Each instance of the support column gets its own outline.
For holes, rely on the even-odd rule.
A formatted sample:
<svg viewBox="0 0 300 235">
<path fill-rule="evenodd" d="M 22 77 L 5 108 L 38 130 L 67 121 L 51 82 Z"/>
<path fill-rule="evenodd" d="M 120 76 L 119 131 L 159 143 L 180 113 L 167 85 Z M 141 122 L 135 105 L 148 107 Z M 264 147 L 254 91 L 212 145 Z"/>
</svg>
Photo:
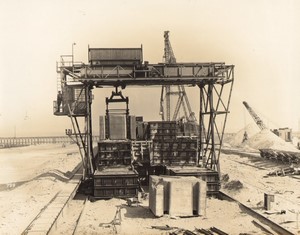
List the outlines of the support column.
<svg viewBox="0 0 300 235">
<path fill-rule="evenodd" d="M 171 94 L 170 93 L 171 89 L 169 85 L 164 87 L 166 88 L 166 103 L 167 117 L 167 121 L 168 121 L 172 120 L 170 119 L 171 113 L 171 97 L 170 99 Z"/>
<path fill-rule="evenodd" d="M 215 135 L 214 137 L 215 128 L 214 130 L 215 124 L 215 114 L 213 94 L 213 84 L 209 84 L 208 87 L 208 93 L 209 111 L 209 129 L 211 142 L 210 153 L 210 162 L 207 162 L 207 164 L 210 164 L 210 168 L 215 170 L 217 162 L 216 161 L 215 142 Z"/>
<path fill-rule="evenodd" d="M 92 140 L 92 120 L 91 113 L 92 95 L 92 89 L 89 84 L 85 88 L 86 102 L 87 112 L 85 118 L 86 131 L 87 139 L 87 143 L 86 145 L 87 149 L 86 153 L 88 161 L 87 167 L 88 166 L 89 166 L 88 173 L 91 176 L 94 172 L 93 160 L 93 156 L 92 145 L 93 145 Z"/>
</svg>

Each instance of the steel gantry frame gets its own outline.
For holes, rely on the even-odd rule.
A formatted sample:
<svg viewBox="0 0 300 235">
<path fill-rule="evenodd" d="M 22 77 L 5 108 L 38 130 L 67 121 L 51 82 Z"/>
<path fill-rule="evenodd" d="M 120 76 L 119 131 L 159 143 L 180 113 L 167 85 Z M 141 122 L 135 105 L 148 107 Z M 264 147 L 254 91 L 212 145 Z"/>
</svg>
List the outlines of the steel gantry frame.
<svg viewBox="0 0 300 235">
<path fill-rule="evenodd" d="M 67 104 L 69 112 L 68 115 L 70 118 L 72 125 L 73 131 L 71 131 L 66 133 L 77 145 L 79 149 L 83 166 L 83 178 L 88 178 L 93 174 L 94 170 L 94 160 L 93 147 L 92 142 L 93 144 L 92 131 L 92 116 L 91 111 L 92 111 L 91 107 L 92 101 L 92 91 L 93 87 L 89 84 L 85 84 L 80 91 L 81 95 L 84 91 L 85 97 L 85 105 L 84 126 L 84 130 L 82 131 L 78 122 L 78 116 L 75 112 L 76 108 L 78 104 L 78 100 L 75 101 L 71 108 L 70 104 Z"/>
<path fill-rule="evenodd" d="M 200 89 L 200 100 L 199 123 L 199 158 L 202 158 L 204 166 L 217 171 L 220 173 L 220 167 L 219 160 L 227 119 L 227 115 L 229 112 L 229 108 L 231 96 L 233 85 L 233 81 L 225 81 L 202 83 L 198 85 Z M 230 71 L 232 78 L 233 76 L 233 70 Z M 225 86 L 228 84 L 230 86 Z"/>
<path fill-rule="evenodd" d="M 67 104 L 69 108 L 54 114 L 61 116 L 65 115 L 71 117 L 74 133 L 71 133 L 76 139 L 81 151 L 85 169 L 86 177 L 92 177 L 94 169 L 94 161 L 95 157 L 93 153 L 92 138 L 92 117 L 91 113 L 92 95 L 92 89 L 109 87 L 114 88 L 120 87 L 124 89 L 128 86 L 150 86 L 181 85 L 198 86 L 200 95 L 199 124 L 198 164 L 220 172 L 219 159 L 229 107 L 234 79 L 234 65 L 227 65 L 224 63 L 188 63 L 164 64 L 149 64 L 145 62 L 145 64 L 139 65 L 106 65 L 94 66 L 90 64 L 77 63 L 73 64 L 63 63 L 58 63 L 57 71 L 60 75 L 62 90 L 66 87 L 76 87 L 79 85 L 85 94 L 85 111 L 81 111 L 82 106 L 82 102 L 77 102 L 77 99 L 71 103 Z M 84 117 L 84 125 L 83 130 L 81 130 L 76 117 Z"/>
</svg>

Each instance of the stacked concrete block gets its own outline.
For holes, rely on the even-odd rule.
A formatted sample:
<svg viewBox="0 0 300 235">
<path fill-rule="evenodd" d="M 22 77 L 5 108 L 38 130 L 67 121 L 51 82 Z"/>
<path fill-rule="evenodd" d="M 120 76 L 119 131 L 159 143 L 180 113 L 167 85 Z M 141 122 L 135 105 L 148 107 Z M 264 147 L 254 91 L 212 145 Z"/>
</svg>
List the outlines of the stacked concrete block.
<svg viewBox="0 0 300 235">
<path fill-rule="evenodd" d="M 195 177 L 167 176 L 150 176 L 149 193 L 149 207 L 155 216 L 161 216 L 164 214 L 169 214 L 172 216 L 182 216 L 201 215 L 205 215 L 206 203 L 206 182 L 202 180 Z"/>
</svg>

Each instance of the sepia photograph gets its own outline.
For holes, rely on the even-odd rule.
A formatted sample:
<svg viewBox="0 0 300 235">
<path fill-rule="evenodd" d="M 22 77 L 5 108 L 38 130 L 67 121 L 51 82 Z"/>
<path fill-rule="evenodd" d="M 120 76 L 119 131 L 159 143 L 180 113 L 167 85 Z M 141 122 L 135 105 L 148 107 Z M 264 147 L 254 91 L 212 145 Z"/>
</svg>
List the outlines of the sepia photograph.
<svg viewBox="0 0 300 235">
<path fill-rule="evenodd" d="M 153 0 L 149 1 L 133 0 L 42 0 L 0 0 L 0 234 L 107 235 L 258 235 L 265 234 L 292 235 L 300 234 L 300 77 L 300 1 L 294 0 Z"/>
</svg>

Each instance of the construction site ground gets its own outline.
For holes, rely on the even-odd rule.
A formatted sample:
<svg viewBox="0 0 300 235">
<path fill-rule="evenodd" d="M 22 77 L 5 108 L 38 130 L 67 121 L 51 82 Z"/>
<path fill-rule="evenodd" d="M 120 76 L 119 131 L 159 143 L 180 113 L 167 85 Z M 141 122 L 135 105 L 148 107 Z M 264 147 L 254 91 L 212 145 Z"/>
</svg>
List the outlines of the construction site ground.
<svg viewBox="0 0 300 235">
<path fill-rule="evenodd" d="M 223 181 L 221 190 L 235 199 L 240 202 L 292 232 L 296 234 L 300 231 L 300 220 L 297 224 L 298 213 L 300 212 L 300 188 L 299 190 L 300 175 L 272 176 L 268 176 L 268 173 L 289 167 L 290 165 L 261 158 L 258 154 L 247 155 L 243 154 L 222 154 L 220 164 L 222 168 L 222 175 Z M 270 195 L 274 195 L 274 202 L 271 203 L 271 209 L 267 211 L 264 208 L 264 192 Z"/>
<path fill-rule="evenodd" d="M 140 198 L 141 203 L 137 206 L 128 206 L 127 202 L 121 199 L 99 200 L 93 202 L 89 201 L 85 195 L 78 194 L 69 204 L 63 216 L 56 225 L 56 234 L 73 234 L 76 223 L 78 223 L 75 234 L 137 234 L 167 234 L 171 231 L 155 229 L 151 226 L 169 226 L 187 229 L 192 231 L 196 228 L 205 228 L 216 227 L 230 234 L 238 234 L 242 233 L 253 234 L 264 234 L 262 230 L 251 222 L 256 219 L 247 214 L 237 203 L 213 198 L 207 199 L 206 214 L 200 217 L 184 218 L 165 216 L 156 218 L 148 208 L 148 198 L 144 199 Z M 0 207 L 1 218 L 0 227 L 0 234 L 21 234 L 29 224 L 57 192 L 68 186 L 69 177 L 80 162 L 80 156 L 76 145 L 68 145 L 64 147 L 60 144 L 52 145 L 40 145 L 0 150 L 0 191 L 1 202 Z M 269 172 L 287 166 L 282 164 L 263 159 L 258 156 L 247 156 L 232 154 L 221 154 L 220 162 L 223 179 L 222 184 L 222 191 L 281 225 L 297 235 L 298 231 L 297 213 L 300 209 L 300 190 L 299 186 L 300 176 L 283 176 L 265 177 Z M 274 194 L 275 200 L 268 215 L 263 209 L 264 193 Z M 112 222 L 120 205 L 121 223 L 113 226 Z M 77 217 L 81 212 L 79 222 Z M 283 211 L 286 213 L 277 213 Z"/>
</svg>

